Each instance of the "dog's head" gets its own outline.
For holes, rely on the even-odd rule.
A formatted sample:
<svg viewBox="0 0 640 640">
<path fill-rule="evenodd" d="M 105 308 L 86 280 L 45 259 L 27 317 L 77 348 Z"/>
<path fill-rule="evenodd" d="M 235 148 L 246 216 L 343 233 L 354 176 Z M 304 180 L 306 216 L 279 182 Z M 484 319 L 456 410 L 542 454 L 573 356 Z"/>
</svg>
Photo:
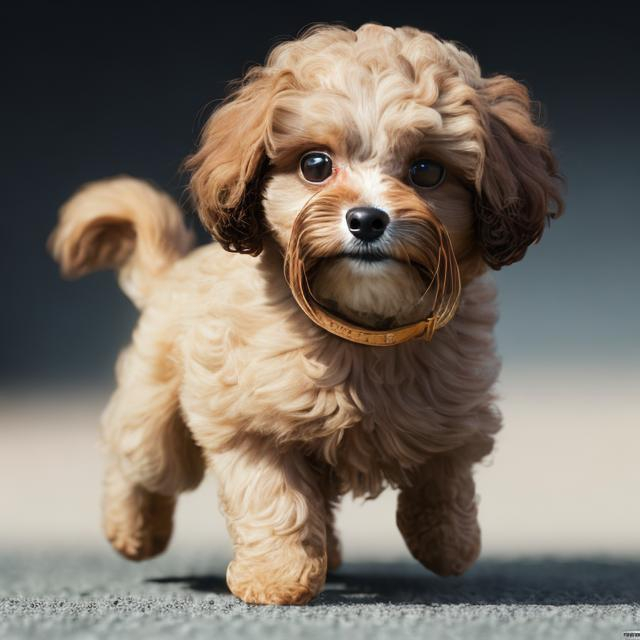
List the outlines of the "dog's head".
<svg viewBox="0 0 640 640">
<path fill-rule="evenodd" d="M 295 294 L 303 291 L 339 316 L 365 327 L 384 329 L 410 323 L 433 314 L 452 314 L 462 285 L 489 267 L 496 269 L 521 259 L 530 244 L 540 239 L 547 220 L 563 210 L 556 167 L 544 130 L 533 121 L 527 88 L 507 76 L 483 78 L 476 60 L 453 44 L 412 28 L 393 29 L 368 23 L 356 31 L 334 26 L 318 26 L 299 39 L 276 46 L 264 66 L 251 69 L 232 95 L 212 115 L 203 133 L 200 149 L 187 163 L 193 173 L 191 187 L 202 222 L 227 250 L 258 255 L 267 236 L 274 237 L 285 255 L 288 280 Z"/>
</svg>

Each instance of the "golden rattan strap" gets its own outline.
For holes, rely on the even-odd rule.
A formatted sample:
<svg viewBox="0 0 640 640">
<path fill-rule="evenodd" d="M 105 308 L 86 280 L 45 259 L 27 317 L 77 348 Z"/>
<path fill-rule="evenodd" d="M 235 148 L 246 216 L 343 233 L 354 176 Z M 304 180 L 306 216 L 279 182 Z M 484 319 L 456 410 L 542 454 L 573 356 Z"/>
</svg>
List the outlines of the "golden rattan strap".
<svg viewBox="0 0 640 640">
<path fill-rule="evenodd" d="M 315 302 L 308 311 L 306 306 L 301 307 L 314 323 L 329 332 L 339 337 L 356 343 L 373 346 L 392 346 L 418 338 L 422 338 L 427 341 L 431 341 L 437 327 L 437 319 L 432 317 L 410 324 L 387 330 L 372 330 L 357 326 L 333 315 Z"/>
</svg>

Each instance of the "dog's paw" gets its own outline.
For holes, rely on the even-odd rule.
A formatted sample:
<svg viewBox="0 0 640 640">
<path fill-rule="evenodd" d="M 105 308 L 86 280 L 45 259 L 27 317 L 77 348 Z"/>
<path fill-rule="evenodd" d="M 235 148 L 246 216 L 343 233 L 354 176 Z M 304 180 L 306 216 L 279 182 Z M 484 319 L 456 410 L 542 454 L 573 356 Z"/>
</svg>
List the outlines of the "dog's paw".
<svg viewBox="0 0 640 640">
<path fill-rule="evenodd" d="M 451 508 L 429 508 L 423 507 L 409 508 L 415 506 L 404 504 L 397 514 L 397 524 L 412 555 L 428 569 L 441 576 L 454 576 L 461 575 L 474 564 L 479 555 L 481 547 L 481 533 L 477 522 L 475 509 L 460 513 Z"/>
<path fill-rule="evenodd" d="M 326 558 L 310 559 L 303 567 L 286 566 L 268 565 L 261 563 L 251 563 L 247 561 L 240 562 L 235 560 L 230 563 L 227 570 L 227 583 L 231 592 L 237 597 L 250 604 L 273 605 L 303 605 L 309 602 L 317 595 L 324 585 L 326 570 Z"/>
<path fill-rule="evenodd" d="M 170 539 L 171 533 L 148 531 L 150 530 L 131 530 L 126 526 L 119 526 L 113 523 L 105 524 L 105 534 L 114 549 L 123 556 L 130 560 L 139 561 L 151 558 L 163 552 L 166 548 Z"/>
<path fill-rule="evenodd" d="M 139 561 L 151 558 L 161 553 L 166 549 L 172 534 L 172 524 L 175 498 L 149 493 L 142 489 L 136 489 L 128 496 L 121 496 L 120 500 L 109 499 L 105 505 L 104 522 L 105 535 L 115 550 L 129 560 Z"/>
<path fill-rule="evenodd" d="M 464 574 L 477 560 L 480 550 L 480 539 L 479 531 L 477 537 L 460 540 L 453 540 L 425 541 L 421 544 L 411 549 L 413 556 L 418 560 L 428 569 L 440 576 L 458 576 Z"/>
</svg>

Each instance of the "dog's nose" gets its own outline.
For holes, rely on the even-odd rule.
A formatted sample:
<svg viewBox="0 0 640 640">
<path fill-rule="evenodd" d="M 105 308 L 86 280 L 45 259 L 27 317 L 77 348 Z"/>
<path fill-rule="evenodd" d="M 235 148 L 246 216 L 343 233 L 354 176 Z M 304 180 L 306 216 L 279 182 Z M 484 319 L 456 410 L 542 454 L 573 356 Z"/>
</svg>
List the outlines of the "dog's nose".
<svg viewBox="0 0 640 640">
<path fill-rule="evenodd" d="M 384 232 L 389 222 L 389 216 L 385 211 L 372 207 L 357 207 L 349 210 L 346 214 L 346 219 L 349 230 L 355 237 L 365 242 L 372 241 L 380 237 Z"/>
</svg>

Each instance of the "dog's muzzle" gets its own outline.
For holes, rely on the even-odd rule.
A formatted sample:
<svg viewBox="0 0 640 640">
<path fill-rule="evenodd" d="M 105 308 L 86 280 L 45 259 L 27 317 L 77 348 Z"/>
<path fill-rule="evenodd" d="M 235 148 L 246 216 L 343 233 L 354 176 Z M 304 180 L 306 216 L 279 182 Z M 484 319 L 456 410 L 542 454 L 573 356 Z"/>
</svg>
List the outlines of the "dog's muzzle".
<svg viewBox="0 0 640 640">
<path fill-rule="evenodd" d="M 433 310 L 429 316 L 413 323 L 385 330 L 376 330 L 357 325 L 333 314 L 315 299 L 311 290 L 309 277 L 315 264 L 324 256 L 314 257 L 313 248 L 305 239 L 308 234 L 304 233 L 305 217 L 303 211 L 295 219 L 285 259 L 285 275 L 295 300 L 302 310 L 316 325 L 337 336 L 355 343 L 373 346 L 392 346 L 415 339 L 430 341 L 437 330 L 445 326 L 453 317 L 458 307 L 461 289 L 461 284 L 459 268 L 449 236 L 445 228 L 439 221 L 432 219 L 419 226 L 419 237 L 411 245 L 410 263 L 430 275 L 431 282 L 427 285 L 427 291 L 435 290 Z"/>
</svg>

